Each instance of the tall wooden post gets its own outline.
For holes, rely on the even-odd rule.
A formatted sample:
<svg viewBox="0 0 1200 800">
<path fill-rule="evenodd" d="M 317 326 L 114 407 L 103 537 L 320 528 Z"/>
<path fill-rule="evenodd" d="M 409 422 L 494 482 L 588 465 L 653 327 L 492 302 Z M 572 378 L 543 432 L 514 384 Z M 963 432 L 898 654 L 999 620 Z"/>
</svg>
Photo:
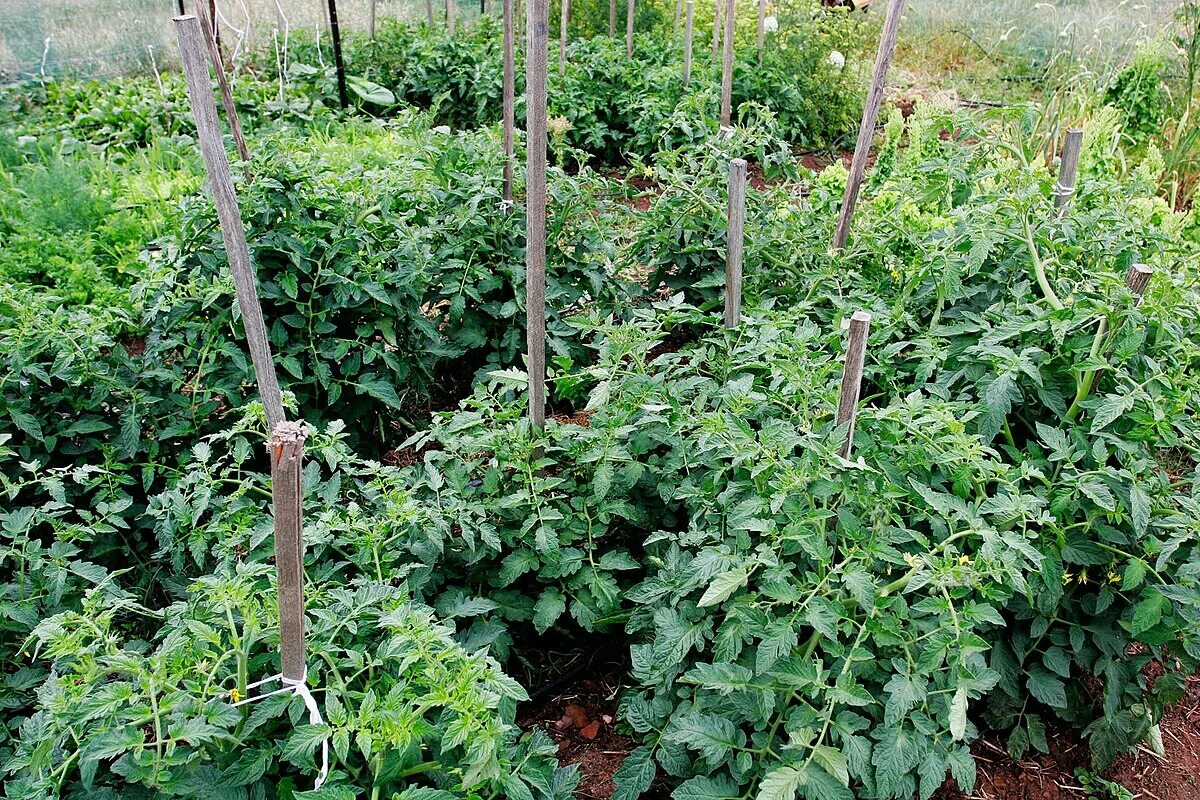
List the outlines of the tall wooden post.
<svg viewBox="0 0 1200 800">
<path fill-rule="evenodd" d="M 744 159 L 737 158 L 730 161 L 729 174 L 727 224 L 727 253 L 724 322 L 726 329 L 736 329 L 740 323 L 743 276 L 743 256 L 746 203 L 747 163 Z"/>
<path fill-rule="evenodd" d="M 328 0 L 328 12 L 335 66 L 340 107 L 344 109 L 348 107 L 348 98 L 345 71 L 342 50 L 336 0 Z"/>
<path fill-rule="evenodd" d="M 635 0 L 626 0 L 626 52 L 627 58 L 632 58 L 633 53 L 634 35 Z"/>
<path fill-rule="evenodd" d="M 431 29 L 434 23 L 433 0 L 425 0 L 426 14 L 426 23 Z"/>
<path fill-rule="evenodd" d="M 758 0 L 757 33 L 758 62 L 760 67 L 763 65 L 765 46 L 765 22 L 767 6 L 767 0 Z"/>
<path fill-rule="evenodd" d="M 503 118 L 502 122 L 504 157 L 503 198 L 505 210 L 510 209 L 513 199 L 515 84 L 514 21 L 514 0 L 503 0 Z"/>
<path fill-rule="evenodd" d="M 1145 264 L 1139 263 L 1131 266 L 1127 272 L 1125 281 L 1126 285 L 1135 296 L 1135 304 L 1140 304 L 1149 281 L 1153 272 L 1152 268 Z"/>
<path fill-rule="evenodd" d="M 305 643 L 305 617 L 302 521 L 302 467 L 306 434 L 302 424 L 285 420 L 276 426 L 268 448 L 271 465 L 275 555 L 278 580 L 278 603 L 282 676 L 289 681 L 298 683 L 304 681 L 306 670 Z"/>
<path fill-rule="evenodd" d="M 450 37 L 455 37 L 455 17 L 454 0 L 445 0 L 446 25 L 447 33 Z"/>
<path fill-rule="evenodd" d="M 1058 210 L 1060 216 L 1065 214 L 1076 190 L 1078 169 L 1084 133 L 1082 129 L 1072 128 L 1067 131 L 1061 156 L 1055 194 L 1055 206 Z"/>
<path fill-rule="evenodd" d="M 566 56 L 567 40 L 569 19 L 571 8 L 571 0 L 561 0 L 560 13 L 559 61 L 559 71 L 560 75 L 565 75 L 566 67 Z"/>
<path fill-rule="evenodd" d="M 731 124 L 731 108 L 734 46 L 735 14 L 735 0 L 725 0 L 724 46 L 721 91 L 720 123 L 723 128 L 729 128 Z"/>
<path fill-rule="evenodd" d="M 213 23 L 206 4 L 199 1 L 196 5 L 202 34 L 204 37 L 212 66 L 215 73 L 222 102 L 239 157 L 243 163 L 245 177 L 249 178 L 248 166 L 250 158 L 240 122 L 233 99 L 231 90 L 221 54 L 217 45 Z"/>
<path fill-rule="evenodd" d="M 677 35 L 679 30 L 679 26 L 683 11 L 684 0 L 677 0 L 675 7 L 674 18 L 673 23 L 672 36 Z"/>
<path fill-rule="evenodd" d="M 377 0 L 370 0 L 369 11 L 369 36 L 373 41 L 376 37 Z"/>
<path fill-rule="evenodd" d="M 197 135 L 212 191 L 254 369 L 269 428 L 273 431 L 284 419 L 283 405 L 263 316 L 257 293 L 255 277 L 213 99 L 208 69 L 205 59 L 205 42 L 196 16 L 185 16 L 174 19 L 189 94 L 197 129 Z"/>
<path fill-rule="evenodd" d="M 847 240 L 851 222 L 865 173 L 866 166 L 886 83 L 887 74 L 894 54 L 899 27 L 906 0 L 889 0 L 883 30 L 876 58 L 872 80 L 865 106 L 833 245 L 835 249 L 843 249 Z"/>
<path fill-rule="evenodd" d="M 526 292 L 529 407 L 530 420 L 535 430 L 545 429 L 545 271 L 546 265 L 547 71 L 548 29 L 548 0 L 528 0 L 528 36 L 526 66 L 527 149 L 526 193 L 527 201 Z"/>
<path fill-rule="evenodd" d="M 617 11 L 617 0 L 609 0 L 609 19 L 608 34 L 610 38 L 615 38 Z"/>
<path fill-rule="evenodd" d="M 690 85 L 693 51 L 693 32 L 694 0 L 686 0 L 684 45 L 683 64 L 683 81 L 685 86 Z"/>
<path fill-rule="evenodd" d="M 845 439 L 838 453 L 844 458 L 848 458 L 852 447 L 858 403 L 860 396 L 867 341 L 871 317 L 869 312 L 858 310 L 851 316 L 844 370 L 841 386 L 836 422 L 837 426 L 848 425 Z"/>
</svg>

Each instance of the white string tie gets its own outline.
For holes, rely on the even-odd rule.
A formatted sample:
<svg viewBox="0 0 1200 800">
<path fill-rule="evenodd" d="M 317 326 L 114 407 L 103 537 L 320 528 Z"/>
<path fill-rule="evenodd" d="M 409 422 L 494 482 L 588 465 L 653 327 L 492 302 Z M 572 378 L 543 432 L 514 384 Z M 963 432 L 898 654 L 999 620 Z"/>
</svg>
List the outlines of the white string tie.
<svg viewBox="0 0 1200 800">
<path fill-rule="evenodd" d="M 307 671 L 299 680 L 290 679 L 281 674 L 276 674 L 246 685 L 247 691 L 278 681 L 282 684 L 281 688 L 259 694 L 231 704 L 235 708 L 256 702 L 272 696 L 289 693 L 301 698 L 309 714 L 309 724 L 318 725 L 325 724 L 315 699 L 306 683 Z M 329 748 L 328 737 L 321 741 L 321 768 L 314 785 L 314 790 L 321 788 L 328 776 L 329 768 Z"/>
</svg>

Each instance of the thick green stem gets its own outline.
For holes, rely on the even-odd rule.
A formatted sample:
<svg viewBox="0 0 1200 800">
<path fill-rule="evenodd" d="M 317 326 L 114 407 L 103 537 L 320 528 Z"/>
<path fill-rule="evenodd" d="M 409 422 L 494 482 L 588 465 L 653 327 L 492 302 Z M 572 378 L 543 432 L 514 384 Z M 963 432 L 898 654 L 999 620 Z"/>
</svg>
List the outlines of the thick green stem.
<svg viewBox="0 0 1200 800">
<path fill-rule="evenodd" d="M 1037 281 L 1045 298 L 1055 310 L 1062 310 L 1064 305 L 1056 294 L 1048 279 L 1044 263 L 1040 257 L 1034 237 L 1028 214 L 1023 217 L 1023 229 L 1025 243 L 1029 250 Z"/>
<path fill-rule="evenodd" d="M 1081 409 L 1081 403 L 1086 399 L 1092 388 L 1098 371 L 1093 369 L 1086 372 L 1081 378 L 1077 388 L 1076 394 L 1071 405 L 1066 412 L 1066 420 L 1074 422 Z M 1108 330 L 1108 323 L 1107 318 L 1102 318 L 1098 325 L 1088 357 L 1093 360 L 1099 356 Z"/>
</svg>

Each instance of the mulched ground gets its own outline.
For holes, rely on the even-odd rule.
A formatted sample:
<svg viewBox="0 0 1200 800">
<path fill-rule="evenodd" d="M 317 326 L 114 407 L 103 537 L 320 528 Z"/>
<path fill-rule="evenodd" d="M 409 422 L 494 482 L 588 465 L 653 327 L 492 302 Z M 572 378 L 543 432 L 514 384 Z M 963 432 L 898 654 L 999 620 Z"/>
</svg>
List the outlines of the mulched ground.
<svg viewBox="0 0 1200 800">
<path fill-rule="evenodd" d="M 579 764 L 582 776 L 576 797 L 605 800 L 614 792 L 612 777 L 637 742 L 617 731 L 616 701 L 621 687 L 613 677 L 588 677 L 571 682 L 568 686 L 522 706 L 517 723 L 523 729 L 543 728 L 558 745 L 560 764 Z M 949 781 L 933 797 L 937 800 L 1108 800 L 1104 797 L 1089 796 L 1074 772 L 1089 765 L 1087 748 L 1074 731 L 1063 729 L 1049 734 L 1050 755 L 1037 754 L 1015 762 L 1005 753 L 1003 736 L 986 735 L 973 746 L 978 768 L 978 783 L 968 796 Z M 1129 789 L 1138 800 L 1200 800 L 1200 675 L 1189 679 L 1185 697 L 1169 711 L 1161 726 L 1166 754 L 1162 759 L 1144 747 L 1122 758 L 1101 775 Z M 655 785 L 644 797 L 648 800 L 664 800 L 671 795 L 667 785 Z"/>
</svg>

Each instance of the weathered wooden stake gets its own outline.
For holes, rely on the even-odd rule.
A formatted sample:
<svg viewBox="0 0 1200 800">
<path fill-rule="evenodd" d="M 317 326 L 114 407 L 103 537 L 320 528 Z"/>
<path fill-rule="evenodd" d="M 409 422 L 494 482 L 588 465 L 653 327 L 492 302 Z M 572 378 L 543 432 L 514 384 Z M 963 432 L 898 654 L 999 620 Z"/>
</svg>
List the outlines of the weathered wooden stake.
<svg viewBox="0 0 1200 800">
<path fill-rule="evenodd" d="M 760 67 L 763 65 L 765 46 L 765 22 L 767 6 L 767 0 L 759 0 L 758 4 L 757 27 L 757 35 L 758 63 Z"/>
<path fill-rule="evenodd" d="M 561 0 L 560 15 L 559 60 L 559 71 L 560 75 L 565 75 L 566 67 L 566 54 L 568 27 L 571 7 L 571 0 Z"/>
<path fill-rule="evenodd" d="M 514 17 L 515 29 L 514 48 L 520 48 L 524 47 L 527 53 L 527 44 L 525 41 L 525 15 L 528 10 L 523 8 L 522 0 L 514 0 Z"/>
<path fill-rule="evenodd" d="M 633 42 L 635 10 L 635 0 L 626 0 L 627 9 L 626 7 L 626 50 L 627 58 L 632 58 L 633 50 Z"/>
<path fill-rule="evenodd" d="M 720 53 L 721 33 L 721 14 L 724 3 L 724 0 L 715 0 L 715 12 L 712 41 L 712 49 L 711 54 L 714 62 Z"/>
<path fill-rule="evenodd" d="M 721 91 L 720 123 L 723 128 L 729 128 L 731 124 L 731 108 L 734 46 L 735 14 L 735 0 L 725 0 L 724 46 Z"/>
<path fill-rule="evenodd" d="M 289 681 L 300 682 L 304 680 L 306 669 L 305 646 L 305 619 L 302 517 L 302 468 L 306 433 L 302 424 L 294 421 L 284 421 L 275 426 L 273 436 L 267 446 L 271 467 L 275 554 L 278 583 L 278 601 L 282 676 Z"/>
<path fill-rule="evenodd" d="M 213 37 L 219 52 L 222 43 L 219 22 L 219 17 L 217 4 L 217 0 L 208 0 L 208 6 L 209 16 L 213 23 Z M 196 0 L 197 7 L 203 0 Z"/>
<path fill-rule="evenodd" d="M 1065 214 L 1076 190 L 1078 169 L 1084 133 L 1082 129 L 1072 128 L 1067 131 L 1062 151 L 1057 183 L 1055 191 L 1055 206 L 1060 216 Z"/>
<path fill-rule="evenodd" d="M 843 249 L 847 240 L 851 222 L 865 173 L 866 165 L 884 92 L 888 70 L 894 54 L 899 27 L 906 0 L 892 0 L 888 3 L 882 35 L 876 57 L 873 76 L 865 106 L 833 245 L 835 249 Z"/>
<path fill-rule="evenodd" d="M 1153 271 L 1151 267 L 1145 264 L 1138 263 L 1131 266 L 1127 272 L 1125 281 L 1126 285 L 1135 296 L 1135 304 L 1140 303 Z"/>
<path fill-rule="evenodd" d="M 690 85 L 693 51 L 693 30 L 694 0 L 687 0 L 686 4 L 683 65 L 683 81 L 685 86 Z"/>
<path fill-rule="evenodd" d="M 348 99 L 345 70 L 342 50 L 336 0 L 328 0 L 328 12 L 335 66 L 340 107 L 344 109 L 348 107 Z"/>
<path fill-rule="evenodd" d="M 446 25 L 447 33 L 450 37 L 455 37 L 455 19 L 454 0 L 445 0 Z"/>
<path fill-rule="evenodd" d="M 727 224 L 727 253 L 724 324 L 727 329 L 736 329 L 740 324 L 743 275 L 743 253 L 746 204 L 747 161 L 737 157 L 730 162 L 729 173 Z"/>
<path fill-rule="evenodd" d="M 844 458 L 848 458 L 852 447 L 857 409 L 860 393 L 871 314 L 861 310 L 855 312 L 851 318 L 836 422 L 838 426 L 847 425 L 846 438 L 839 450 L 839 454 Z"/>
<path fill-rule="evenodd" d="M 200 2 L 196 4 L 202 33 L 204 37 L 212 66 L 215 73 L 222 102 L 239 157 L 243 164 L 244 176 L 249 179 L 249 165 L 250 158 L 240 122 L 236 109 L 220 51 L 215 38 L 213 21 L 209 16 L 209 10 L 204 3 Z"/>
<path fill-rule="evenodd" d="M 609 21 L 608 34 L 610 38 L 615 38 L 617 11 L 617 0 L 609 0 Z"/>
<path fill-rule="evenodd" d="M 679 30 L 679 26 L 683 11 L 684 0 L 677 0 L 674 15 L 672 35 L 677 35 Z"/>
<path fill-rule="evenodd" d="M 197 135 L 211 186 L 229 263 L 233 275 L 238 303 L 269 428 L 273 431 L 284 418 L 282 400 L 256 287 L 255 278 L 213 99 L 205 52 L 204 38 L 198 18 L 188 15 L 174 19 L 189 95 L 197 128 Z"/>
<path fill-rule="evenodd" d="M 376 6 L 377 0 L 370 0 L 369 13 L 369 36 L 373 41 L 376 37 L 376 24 L 377 10 Z"/>
<path fill-rule="evenodd" d="M 526 292 L 529 399 L 530 421 L 537 431 L 545 428 L 545 288 L 546 246 L 547 93 L 548 0 L 528 0 L 528 35 L 526 65 L 527 153 L 526 191 L 527 201 Z"/>
<path fill-rule="evenodd" d="M 504 207 L 507 211 L 511 206 L 513 199 L 515 84 L 514 21 L 514 0 L 503 0 L 503 116 L 504 180 L 503 193 Z"/>
<path fill-rule="evenodd" d="M 425 0 L 426 14 L 426 21 L 428 26 L 432 27 L 434 23 L 433 0 Z"/>
</svg>

